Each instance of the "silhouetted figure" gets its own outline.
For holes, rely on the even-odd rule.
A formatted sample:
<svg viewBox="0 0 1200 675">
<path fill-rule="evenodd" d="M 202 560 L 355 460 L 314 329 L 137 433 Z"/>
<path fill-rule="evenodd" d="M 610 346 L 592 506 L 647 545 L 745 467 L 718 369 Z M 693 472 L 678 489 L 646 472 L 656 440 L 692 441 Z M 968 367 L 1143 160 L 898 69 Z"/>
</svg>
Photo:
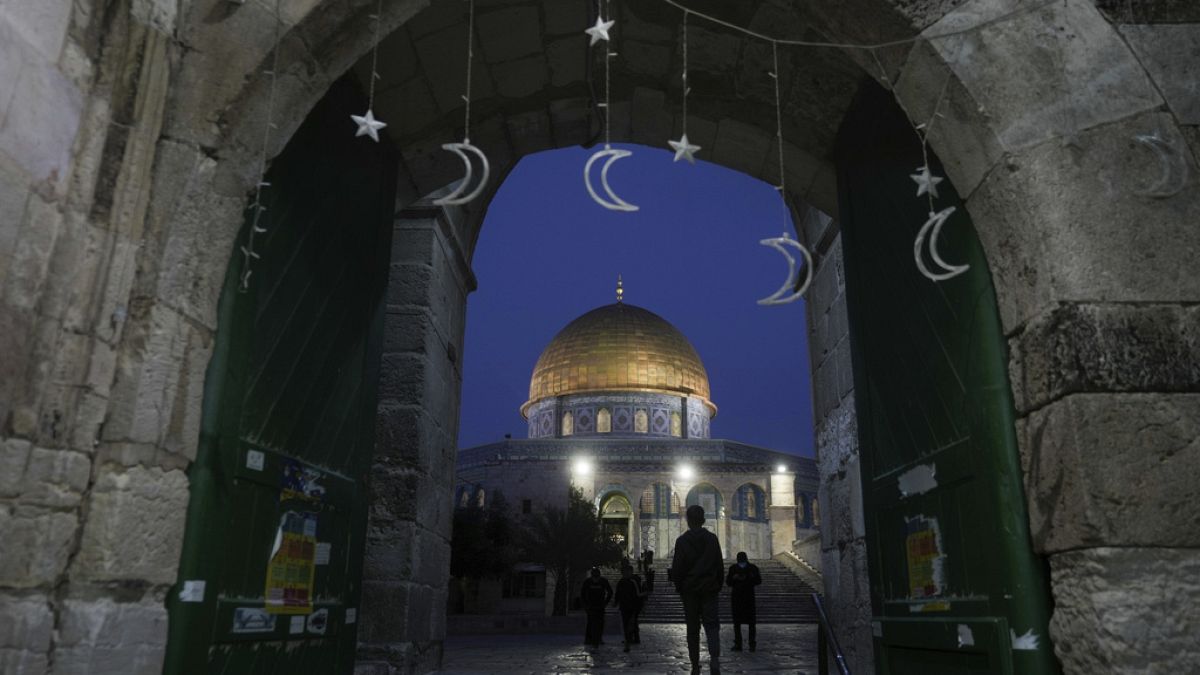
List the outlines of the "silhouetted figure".
<svg viewBox="0 0 1200 675">
<path fill-rule="evenodd" d="M 644 571 L 648 571 L 652 568 L 653 562 L 653 550 L 646 548 L 643 552 L 641 559 L 644 567 Z"/>
<path fill-rule="evenodd" d="M 613 595 L 613 590 L 608 580 L 602 577 L 598 567 L 592 567 L 589 578 L 585 579 L 581 587 L 580 596 L 582 605 L 586 613 L 587 619 L 585 630 L 585 645 L 596 647 L 601 643 L 604 625 L 604 610 Z"/>
<path fill-rule="evenodd" d="M 645 582 L 647 593 L 653 593 L 654 587 L 655 571 L 652 567 L 646 571 L 645 576 Z"/>
<path fill-rule="evenodd" d="M 734 638 L 733 651 L 742 651 L 741 623 L 748 624 L 749 651 L 756 651 L 756 604 L 754 587 L 763 583 L 757 566 L 748 562 L 747 554 L 739 551 L 736 563 L 730 566 L 726 578 L 727 585 L 731 587 L 732 618 L 734 626 Z"/>
<path fill-rule="evenodd" d="M 693 675 L 700 673 L 699 648 L 699 629 L 703 623 L 710 659 L 710 672 L 715 675 L 720 673 L 719 662 L 720 649 L 719 640 L 718 595 L 723 583 L 724 564 L 719 542 L 716 535 L 701 527 L 705 521 L 704 509 L 698 505 L 688 506 L 686 514 L 689 530 L 677 538 L 669 578 L 674 583 L 683 604 L 687 629 L 687 642 Z"/>
<path fill-rule="evenodd" d="M 621 616 L 624 635 L 625 652 L 630 651 L 630 645 L 640 643 L 640 637 L 638 623 L 638 617 L 644 597 L 644 590 L 639 577 L 633 574 L 633 565 L 622 565 L 621 572 L 623 577 L 617 583 L 614 599 L 614 604 L 619 607 Z"/>
</svg>

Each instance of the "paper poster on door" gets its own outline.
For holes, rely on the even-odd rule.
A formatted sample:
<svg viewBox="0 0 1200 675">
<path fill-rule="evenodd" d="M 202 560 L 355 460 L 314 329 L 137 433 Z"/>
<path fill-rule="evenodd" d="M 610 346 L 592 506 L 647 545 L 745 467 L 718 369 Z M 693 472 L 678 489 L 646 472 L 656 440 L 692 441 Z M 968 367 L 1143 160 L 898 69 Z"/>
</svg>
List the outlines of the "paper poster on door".
<svg viewBox="0 0 1200 675">
<path fill-rule="evenodd" d="M 945 557 L 941 549 L 942 544 L 937 519 L 917 516 L 906 520 L 906 554 L 908 569 L 909 597 L 915 599 L 938 596 L 944 593 L 945 589 L 944 567 Z"/>
<path fill-rule="evenodd" d="M 317 522 L 317 514 L 288 511 L 282 517 L 274 542 L 267 572 L 265 594 L 267 611 L 276 614 L 307 614 L 312 612 L 312 600 L 315 569 Z"/>
</svg>

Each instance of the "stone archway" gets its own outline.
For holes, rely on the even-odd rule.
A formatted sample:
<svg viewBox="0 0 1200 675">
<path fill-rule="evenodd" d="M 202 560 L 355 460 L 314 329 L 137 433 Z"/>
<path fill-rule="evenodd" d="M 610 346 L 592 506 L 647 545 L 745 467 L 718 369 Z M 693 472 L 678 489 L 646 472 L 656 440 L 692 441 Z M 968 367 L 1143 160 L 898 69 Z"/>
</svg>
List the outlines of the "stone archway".
<svg viewBox="0 0 1200 675">
<path fill-rule="evenodd" d="M 1086 590 L 1099 582 L 1158 584 L 1196 562 L 1189 489 L 1176 478 L 1195 473 L 1195 416 L 1191 309 L 1200 292 L 1191 268 L 1200 234 L 1185 225 L 1198 207 L 1195 186 L 1158 200 L 1139 196 L 1138 176 L 1154 164 L 1130 139 L 1155 132 L 1195 167 L 1196 125 L 1156 47 L 1178 39 L 1154 24 L 1118 27 L 1126 19 L 1081 0 L 1068 0 L 978 35 L 965 61 L 925 44 L 886 50 L 882 62 L 913 117 L 923 119 L 946 81 L 945 121 L 930 138 L 979 229 L 992 266 L 1007 335 L 1035 545 L 1050 561 L 1058 607 L 1054 627 L 1060 643 L 1089 646 L 1060 653 L 1071 672 L 1085 672 L 1104 662 L 1145 664 L 1154 654 L 1186 654 L 1168 634 L 1136 646 L 1093 619 L 1113 607 L 1143 618 L 1180 610 L 1177 598 L 1099 601 Z M 4 358 L 4 435 L 13 456 L 64 459 L 28 463 L 40 471 L 28 481 L 61 487 L 63 499 L 28 494 L 10 518 L 19 532 L 39 532 L 3 579 L 8 600 L 38 617 L 164 620 L 157 599 L 174 582 L 186 469 L 195 453 L 202 385 L 216 326 L 216 302 L 254 171 L 266 87 L 254 74 L 265 63 L 274 21 L 260 3 L 186 3 L 180 14 L 154 3 L 99 13 L 79 3 L 69 41 L 77 68 L 69 79 L 80 131 L 68 187 L 37 182 L 25 213 L 33 239 L 13 254 L 3 311 L 13 319 Z M 285 2 L 286 32 L 274 156 L 329 85 L 361 57 L 373 31 L 368 0 Z M 864 544 L 843 505 L 857 479 L 852 393 L 837 381 L 849 353 L 842 333 L 831 329 L 814 349 L 827 553 L 852 570 Z M 988 2 L 965 2 L 953 16 L 882 0 L 818 4 L 814 13 L 778 26 L 818 26 L 832 38 L 855 41 L 901 38 L 987 15 Z M 709 120 L 715 160 L 771 179 L 764 144 L 774 131 L 759 111 L 723 114 L 718 107 Z M 809 323 L 844 325 L 836 220 L 804 213 L 800 234 L 820 258 Z M 556 145 L 589 139 L 578 96 L 547 100 L 547 114 L 494 127 L 518 158 L 547 127 Z M 629 112 L 618 138 L 661 143 L 670 89 L 645 87 L 616 96 Z M 798 198 L 836 216 L 833 171 L 816 147 L 790 150 Z M 467 261 L 484 211 L 475 208 L 451 226 L 425 216 L 420 235 L 449 243 L 460 268 Z M 408 172 L 406 205 L 450 172 L 437 158 Z M 419 419 L 396 427 L 418 431 L 426 455 L 453 447 L 453 434 Z M 426 6 L 416 1 L 385 4 L 384 32 L 408 25 Z M 1162 485 L 1162 493 L 1140 496 L 1104 478 L 1132 470 L 1131 483 Z M 661 36 L 677 19 L 645 22 L 647 45 L 671 50 Z M 862 58 L 840 55 L 809 74 L 814 84 Z M 149 596 L 116 604 L 109 588 L 114 583 L 151 589 Z M 82 637 L 54 644 L 59 659 L 98 649 Z M 1130 325 L 1161 337 L 1155 350 L 1140 349 Z M 1151 420 L 1163 432 L 1136 436 L 1127 419 Z M 862 613 L 850 609 L 834 621 L 862 633 Z M 753 4 L 738 18 L 773 22 L 766 5 Z M 1160 461 L 1128 462 L 1131 446 Z M 155 654 L 154 637 L 135 651 Z M 428 133 L 430 147 L 451 136 Z M 427 8 L 433 21 L 448 1 Z M 1050 33 L 1066 38 L 1027 43 Z M 410 157 L 431 157 L 414 146 Z"/>
</svg>

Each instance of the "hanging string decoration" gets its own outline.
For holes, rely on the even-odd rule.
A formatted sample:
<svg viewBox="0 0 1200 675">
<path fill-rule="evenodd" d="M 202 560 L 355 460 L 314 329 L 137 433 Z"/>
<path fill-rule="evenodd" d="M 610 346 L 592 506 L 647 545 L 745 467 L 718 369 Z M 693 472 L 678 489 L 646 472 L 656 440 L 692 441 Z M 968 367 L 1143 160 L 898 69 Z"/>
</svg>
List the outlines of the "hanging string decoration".
<svg viewBox="0 0 1200 675">
<path fill-rule="evenodd" d="M 639 207 L 629 203 L 616 195 L 608 181 L 608 173 L 612 165 L 618 160 L 632 155 L 631 151 L 611 147 L 611 116 L 610 101 L 611 61 L 617 54 L 608 47 L 611 43 L 609 32 L 616 22 L 610 19 L 605 19 L 605 6 L 601 0 L 597 0 L 597 20 L 595 25 L 584 32 L 591 37 L 590 47 L 601 41 L 605 42 L 605 79 L 604 102 L 597 105 L 604 109 L 604 148 L 591 156 L 585 164 L 583 174 L 585 186 L 590 196 L 596 203 L 609 210 L 628 212 L 637 211 Z M 605 160 L 600 173 L 600 183 L 604 196 L 599 194 L 592 182 L 592 167 L 601 159 Z"/>
<path fill-rule="evenodd" d="M 262 200 L 264 188 L 270 187 L 270 183 L 266 181 L 267 159 L 272 132 L 276 127 L 273 119 L 276 96 L 280 46 L 282 37 L 282 21 L 280 7 L 281 0 L 274 0 L 274 16 L 275 22 L 271 69 L 262 73 L 269 78 L 269 90 L 261 146 L 260 145 L 258 180 L 250 208 L 252 212 L 250 226 L 245 244 L 239 247 L 243 257 L 243 265 L 240 277 L 240 292 L 248 292 L 252 272 L 253 262 L 262 256 L 255 250 L 256 236 L 267 232 L 261 223 L 262 215 L 267 209 Z"/>
<path fill-rule="evenodd" d="M 780 305 L 794 302 L 803 296 L 811 284 L 813 277 L 813 259 L 809 251 L 798 241 L 790 237 L 785 229 L 781 237 L 761 240 L 759 244 L 775 248 L 788 259 L 789 269 L 788 276 L 783 285 L 771 296 L 758 300 L 759 305 Z M 772 43 L 773 69 L 768 75 L 773 79 L 777 125 L 777 148 L 779 177 L 780 181 L 776 188 L 780 195 L 780 200 L 783 224 L 785 228 L 791 226 L 786 200 L 787 196 L 784 151 L 780 86 L 780 74 L 777 43 Z M 804 279 L 801 284 L 795 257 L 789 252 L 787 246 L 796 250 L 804 257 Z"/>
<path fill-rule="evenodd" d="M 443 149 L 455 153 L 463 162 L 465 173 L 458 185 L 448 194 L 432 202 L 441 206 L 454 206 L 466 204 L 478 197 L 486 187 L 490 174 L 490 164 L 482 150 L 470 143 L 471 87 L 472 83 L 474 0 L 468 0 L 468 22 L 466 60 L 466 80 L 465 93 L 462 97 L 465 103 L 464 136 L 462 142 L 442 144 Z M 474 176 L 474 167 L 467 153 L 474 155 L 479 161 L 481 168 L 481 174 L 475 186 L 467 193 Z"/>
<path fill-rule="evenodd" d="M 683 18 L 682 33 L 682 50 L 683 64 L 681 77 L 682 81 L 682 133 L 679 140 L 669 140 L 668 144 L 675 151 L 674 162 L 685 159 L 694 166 L 695 160 L 694 155 L 702 147 L 690 143 L 687 134 L 687 103 L 690 90 L 688 83 L 688 17 L 689 11 L 685 9 Z"/>
<path fill-rule="evenodd" d="M 1169 198 L 1181 192 L 1187 186 L 1189 174 L 1189 166 L 1184 152 L 1180 151 L 1167 141 L 1157 132 L 1150 134 L 1138 134 L 1133 136 L 1134 141 L 1151 151 L 1156 157 L 1160 170 L 1158 179 L 1153 183 L 1134 192 L 1137 196 L 1159 199 Z"/>
<path fill-rule="evenodd" d="M 933 174 L 930 167 L 928 139 L 938 119 L 944 117 L 939 110 L 946 97 L 948 86 L 953 75 L 953 69 L 948 67 L 946 76 L 927 122 L 917 123 L 896 92 L 893 84 L 874 49 L 870 53 L 880 71 L 880 79 L 889 90 L 911 124 L 920 144 L 923 162 L 910 177 L 916 184 L 916 197 L 926 196 L 928 203 L 928 218 L 919 230 L 913 246 L 915 264 L 921 274 L 932 281 L 939 282 L 953 278 L 969 270 L 969 265 L 957 265 L 945 262 L 938 249 L 938 237 L 946 221 L 957 209 L 952 206 L 939 211 L 935 210 L 934 200 L 939 197 L 937 185 L 945 179 Z M 940 269 L 931 269 L 925 260 L 926 248 L 929 256 Z M 962 44 L 961 39 L 953 61 L 957 62 L 957 55 L 961 54 Z"/>
<path fill-rule="evenodd" d="M 683 135 L 679 141 L 669 141 L 670 146 L 676 151 L 675 160 L 684 159 L 692 160 L 691 154 L 699 147 L 688 145 L 686 136 L 687 70 L 687 19 L 691 15 L 772 44 L 775 65 L 775 87 L 781 185 L 776 188 L 785 196 L 779 95 L 777 50 L 780 45 L 801 47 L 867 51 L 880 67 L 882 81 L 889 89 L 902 109 L 903 105 L 877 56 L 879 50 L 923 41 L 933 42 L 956 36 L 964 36 L 1044 8 L 1059 0 L 1045 0 L 1018 7 L 972 25 L 943 32 L 871 44 L 860 44 L 774 38 L 691 9 L 676 0 L 661 0 L 684 12 L 684 46 Z M 918 233 L 914 246 L 917 267 L 923 275 L 934 281 L 943 281 L 968 271 L 969 265 L 948 264 L 937 251 L 937 238 L 947 218 L 955 212 L 955 206 L 935 212 L 933 200 L 938 197 L 937 185 L 945 179 L 933 174 L 929 166 L 927 138 L 934 121 L 941 116 L 938 110 L 945 96 L 952 72 L 951 68 L 928 123 L 913 125 L 922 146 L 923 163 L 911 177 L 917 185 L 917 196 L 927 196 L 929 203 L 929 217 Z M 788 282 L 776 294 L 760 300 L 758 304 L 781 304 L 794 301 L 803 295 L 812 279 L 811 256 L 805 248 L 785 234 L 783 238 L 765 239 L 759 243 L 777 248 L 789 259 L 790 269 Z M 1159 154 L 1164 166 L 1163 179 L 1140 194 L 1157 197 L 1172 194 L 1165 186 L 1169 182 L 1173 189 L 1178 182 L 1169 179 L 1182 173 L 1186 181 L 1186 166 L 1180 171 L 1172 171 L 1160 145 L 1152 139 L 1137 141 Z M 804 282 L 795 294 L 787 295 L 786 290 L 794 286 L 797 279 L 794 259 L 784 246 L 802 251 L 808 272 Z M 921 257 L 927 237 L 930 256 L 942 269 L 938 271 L 930 270 Z M 914 119 L 905 109 L 908 120 Z M 961 40 L 958 51 L 961 56 L 962 46 Z"/>
<path fill-rule="evenodd" d="M 375 118 L 373 110 L 376 82 L 380 77 L 377 70 L 377 60 L 380 35 L 380 26 L 382 18 L 382 0 L 378 0 L 375 14 L 371 17 L 375 22 L 371 69 L 367 110 L 363 116 L 351 115 L 351 119 L 357 126 L 355 137 L 368 136 L 375 142 L 379 142 L 379 130 L 385 128 L 387 124 Z"/>
</svg>

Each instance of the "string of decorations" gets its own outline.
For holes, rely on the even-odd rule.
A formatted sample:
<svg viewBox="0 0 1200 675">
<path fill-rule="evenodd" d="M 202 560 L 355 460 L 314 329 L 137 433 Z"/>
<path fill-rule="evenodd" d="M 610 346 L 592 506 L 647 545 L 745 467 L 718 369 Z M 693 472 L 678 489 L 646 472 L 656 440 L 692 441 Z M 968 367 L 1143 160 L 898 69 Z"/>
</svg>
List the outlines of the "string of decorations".
<svg viewBox="0 0 1200 675">
<path fill-rule="evenodd" d="M 256 235 L 265 233 L 266 229 L 260 225 L 262 215 L 267 209 L 262 202 L 263 190 L 271 185 L 266 181 L 267 159 L 272 131 L 276 128 L 274 121 L 274 108 L 276 96 L 280 46 L 282 38 L 282 17 L 280 9 L 281 0 L 274 0 L 274 39 L 272 51 L 272 64 L 270 70 L 263 72 L 269 79 L 269 91 L 259 159 L 258 181 L 256 185 L 253 202 L 250 207 L 252 211 L 251 222 L 246 241 L 240 248 L 243 258 L 243 267 L 240 279 L 240 292 L 247 292 L 252 274 L 252 261 L 262 257 L 255 250 Z"/>
<path fill-rule="evenodd" d="M 351 115 L 351 119 L 357 126 L 355 137 L 366 135 L 378 144 L 379 140 L 378 131 L 384 128 L 388 125 L 376 119 L 373 112 L 373 105 L 375 94 L 376 82 L 380 77 L 377 70 L 378 58 L 378 50 L 380 42 L 380 27 L 382 20 L 382 0 L 378 0 L 375 14 L 371 16 L 375 23 L 372 51 L 372 57 L 367 110 L 363 116 Z"/>
<path fill-rule="evenodd" d="M 607 0 L 597 0 L 597 22 L 584 32 L 591 37 L 589 48 L 603 41 L 605 50 L 604 68 L 605 74 L 604 102 L 598 105 L 604 110 L 604 148 L 591 156 L 584 165 L 583 174 L 585 187 L 593 200 L 606 209 L 625 212 L 637 211 L 639 207 L 625 201 L 615 194 L 608 181 L 608 173 L 613 163 L 618 160 L 632 155 L 632 151 L 611 147 L 611 59 L 618 55 L 609 48 L 611 41 L 609 32 L 615 24 L 610 15 L 611 8 Z M 606 158 L 600 172 L 600 183 L 605 195 L 604 199 L 598 194 L 592 182 L 591 173 L 593 165 L 602 158 Z"/>
<path fill-rule="evenodd" d="M 939 33 L 869 44 L 775 38 L 694 10 L 675 0 L 662 0 L 682 11 L 682 133 L 679 140 L 667 140 L 677 162 L 683 158 L 694 165 L 694 154 L 702 148 L 691 143 L 687 136 L 687 103 L 690 92 L 688 81 L 688 19 L 692 15 L 771 44 L 774 70 L 769 74 L 774 81 L 780 184 L 775 187 L 780 193 L 785 229 L 781 237 L 760 240 L 760 244 L 778 249 L 789 262 L 789 276 L 777 292 L 758 301 L 762 305 L 784 304 L 796 301 L 806 293 L 813 276 L 811 252 L 786 231 L 791 224 L 788 218 L 778 51 L 779 45 L 866 51 L 880 68 L 881 78 L 900 106 L 904 107 L 877 55 L 878 50 L 925 41 L 934 41 L 968 34 L 1048 6 L 1058 0 L 1045 0 L 1012 10 L 972 25 Z M 937 240 L 946 221 L 957 209 L 953 206 L 935 212 L 934 201 L 938 196 L 937 185 L 945 179 L 933 174 L 929 164 L 928 139 L 947 91 L 954 68 L 950 67 L 928 122 L 913 125 L 922 150 L 923 163 L 911 177 L 917 183 L 917 197 L 926 196 L 929 203 L 929 216 L 914 240 L 914 258 L 919 271 L 932 281 L 939 282 L 958 276 L 969 269 L 969 265 L 955 265 L 943 260 L 937 248 Z M 610 60 L 615 54 L 608 50 L 605 66 L 605 101 L 601 105 L 605 110 L 605 148 L 590 157 L 584 168 L 585 186 L 595 202 L 610 210 L 633 211 L 638 209 L 615 196 L 607 180 L 607 172 L 614 161 L 632 154 L 629 150 L 612 149 L 609 130 L 610 80 Z M 600 11 L 600 0 L 595 24 L 586 30 L 592 47 L 599 41 L 610 42 L 610 32 L 616 22 Z M 591 167 L 602 157 L 608 157 L 601 172 L 601 184 L 608 199 L 599 197 L 591 181 Z M 804 259 L 805 280 L 800 282 L 796 259 L 788 249 L 798 251 Z M 930 257 L 941 270 L 930 270 L 921 255 L 927 244 Z M 1153 140 L 1142 141 L 1153 148 Z"/>
<path fill-rule="evenodd" d="M 471 101 L 474 25 L 474 0 L 468 0 L 468 23 L 466 53 L 466 76 L 465 93 L 461 96 L 465 103 L 463 141 L 456 143 L 448 143 L 440 146 L 445 150 L 455 153 L 463 162 L 465 173 L 458 185 L 448 194 L 432 202 L 440 206 L 454 206 L 466 204 L 479 196 L 486 187 L 490 173 L 490 166 L 487 156 L 476 146 L 470 142 Z M 478 158 L 482 171 L 478 182 L 471 191 L 465 194 L 473 179 L 474 167 L 467 152 Z"/>
<path fill-rule="evenodd" d="M 781 237 L 760 240 L 760 244 L 774 248 L 787 258 L 789 266 L 788 275 L 783 284 L 774 294 L 757 301 L 761 305 L 779 305 L 794 302 L 802 297 L 810 285 L 813 277 L 813 259 L 807 248 L 798 241 L 790 237 L 788 230 L 790 222 L 787 198 L 780 84 L 780 74 L 777 44 L 772 43 L 773 70 L 768 74 L 773 80 L 777 126 L 777 150 L 779 169 L 779 183 L 776 187 L 780 197 L 782 221 L 784 229 Z M 788 251 L 788 247 L 795 249 L 804 257 L 805 278 L 803 283 L 797 286 L 799 272 L 795 257 Z"/>
<path fill-rule="evenodd" d="M 673 161 L 677 162 L 681 159 L 686 159 L 689 163 L 694 165 L 695 161 L 694 155 L 702 147 L 690 143 L 687 134 L 687 103 L 690 90 L 688 83 L 688 26 L 687 22 L 689 11 L 685 9 L 682 24 L 682 59 L 683 63 L 681 75 L 682 85 L 682 131 L 681 138 L 677 141 L 669 140 L 668 144 L 675 152 Z"/>
<path fill-rule="evenodd" d="M 914 116 L 896 93 L 895 88 L 875 51 L 870 51 L 872 58 L 880 71 L 880 80 L 889 91 L 911 124 L 920 145 L 922 154 L 922 164 L 910 177 L 917 185 L 916 197 L 926 196 L 928 201 L 928 217 L 914 240 L 913 252 L 915 264 L 922 275 L 934 282 L 945 281 L 969 270 L 969 265 L 957 265 L 946 262 L 939 253 L 937 243 L 942 228 L 949 217 L 956 212 L 957 207 L 951 206 L 935 213 L 934 199 L 939 196 L 937 186 L 945 178 L 933 175 L 929 165 L 928 139 L 937 120 L 942 117 L 940 108 L 946 96 L 953 72 L 949 67 L 927 122 L 917 123 Z M 927 248 L 934 262 L 940 267 L 940 271 L 931 270 L 924 261 L 923 251 Z M 961 54 L 962 42 L 960 38 L 959 47 L 952 62 L 956 62 Z"/>
</svg>

